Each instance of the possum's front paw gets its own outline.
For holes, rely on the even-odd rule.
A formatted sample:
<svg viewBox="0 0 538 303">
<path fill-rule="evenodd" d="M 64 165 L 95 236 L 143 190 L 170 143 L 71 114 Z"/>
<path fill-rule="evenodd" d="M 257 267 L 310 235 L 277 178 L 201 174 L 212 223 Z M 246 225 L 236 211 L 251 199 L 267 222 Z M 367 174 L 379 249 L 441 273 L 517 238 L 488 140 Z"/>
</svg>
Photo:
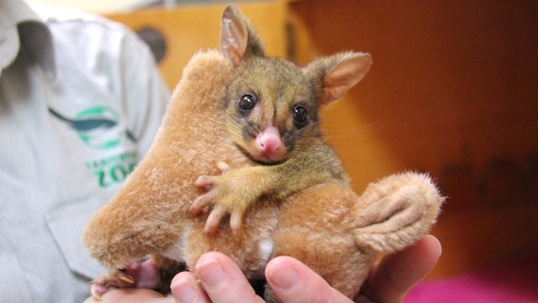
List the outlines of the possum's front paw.
<svg viewBox="0 0 538 303">
<path fill-rule="evenodd" d="M 160 269 L 150 260 L 142 262 L 135 262 L 128 265 L 123 269 L 114 271 L 98 277 L 90 282 L 90 290 L 91 294 L 95 299 L 100 300 L 101 296 L 106 293 L 109 288 L 140 288 L 159 289 L 161 280 L 160 277 Z"/>
<path fill-rule="evenodd" d="M 215 176 L 201 176 L 193 183 L 198 187 L 208 191 L 196 199 L 190 207 L 190 211 L 192 215 L 197 215 L 203 212 L 206 207 L 213 205 L 211 212 L 205 223 L 204 232 L 209 235 L 213 235 L 218 229 L 220 223 L 226 215 L 230 215 L 230 227 L 234 235 L 237 236 L 241 233 L 243 220 L 244 215 L 250 203 L 246 189 L 241 181 L 242 177 L 239 170 L 230 170 L 230 168 L 225 162 L 219 162 L 218 166 L 223 175 Z"/>
</svg>

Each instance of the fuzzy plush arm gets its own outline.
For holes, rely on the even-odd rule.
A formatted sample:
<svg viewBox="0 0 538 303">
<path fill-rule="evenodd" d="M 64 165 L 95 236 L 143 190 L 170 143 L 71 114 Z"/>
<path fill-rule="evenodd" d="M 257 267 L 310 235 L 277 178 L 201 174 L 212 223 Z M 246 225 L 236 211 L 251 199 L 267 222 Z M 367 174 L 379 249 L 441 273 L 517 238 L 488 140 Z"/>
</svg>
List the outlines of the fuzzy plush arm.
<svg viewBox="0 0 538 303">
<path fill-rule="evenodd" d="M 188 225 L 193 223 L 188 213 L 188 206 L 200 194 L 192 183 L 198 175 L 214 173 L 213 160 L 225 155 L 231 157 L 223 159 L 234 165 L 240 165 L 241 154 L 215 139 L 224 136 L 225 130 L 220 120 L 215 118 L 220 114 L 223 100 L 223 88 L 227 85 L 232 73 L 230 65 L 222 55 L 215 51 L 197 53 L 184 68 L 182 78 L 176 88 L 158 133 L 148 153 L 122 186 L 110 202 L 94 215 L 87 225 L 84 236 L 84 242 L 93 257 L 112 270 L 118 269 L 149 254 L 156 254 L 164 252 L 178 240 Z"/>
<path fill-rule="evenodd" d="M 368 247 L 379 253 L 391 253 L 412 244 L 427 233 L 438 217 L 444 199 L 428 175 L 408 172 L 389 176 L 375 183 L 370 184 L 360 198 L 360 202 L 356 204 L 354 211 L 356 215 L 353 223 L 354 235 L 356 244 L 361 247 Z"/>
</svg>

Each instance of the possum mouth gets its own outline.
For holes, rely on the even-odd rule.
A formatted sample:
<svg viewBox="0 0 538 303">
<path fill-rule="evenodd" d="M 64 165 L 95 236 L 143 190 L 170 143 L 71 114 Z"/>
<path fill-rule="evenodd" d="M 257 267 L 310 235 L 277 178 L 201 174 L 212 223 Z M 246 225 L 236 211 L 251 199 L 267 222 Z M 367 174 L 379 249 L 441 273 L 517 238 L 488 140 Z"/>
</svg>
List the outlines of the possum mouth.
<svg viewBox="0 0 538 303">
<path fill-rule="evenodd" d="M 248 158 L 248 159 L 257 164 L 266 166 L 270 166 L 282 164 L 288 160 L 288 157 L 286 156 L 282 159 L 277 160 L 273 161 L 267 157 L 261 159 L 252 155 L 248 150 L 241 146 L 237 144 L 234 145 Z"/>
<path fill-rule="evenodd" d="M 255 153 L 249 152 L 247 151 L 248 154 L 259 163 L 265 163 L 269 165 L 279 164 L 280 163 L 285 162 L 286 158 L 287 158 L 285 152 L 284 154 L 276 155 L 269 153 L 265 153 L 261 152 Z"/>
</svg>

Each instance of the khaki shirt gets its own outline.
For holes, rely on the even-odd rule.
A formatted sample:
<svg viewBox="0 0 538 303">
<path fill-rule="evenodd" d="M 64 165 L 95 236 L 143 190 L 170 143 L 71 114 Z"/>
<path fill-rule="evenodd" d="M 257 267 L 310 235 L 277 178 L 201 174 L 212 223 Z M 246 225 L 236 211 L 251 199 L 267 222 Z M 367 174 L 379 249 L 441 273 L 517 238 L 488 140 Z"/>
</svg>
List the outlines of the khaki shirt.
<svg viewBox="0 0 538 303">
<path fill-rule="evenodd" d="M 148 47 L 122 26 L 95 16 L 63 11 L 59 13 L 48 11 L 38 17 L 25 3 L 18 0 L 0 0 L 0 302 L 80 302 L 89 296 L 87 281 L 104 272 L 83 246 L 81 233 L 89 217 L 109 199 L 148 149 L 157 130 L 169 98 L 169 92 L 157 71 Z"/>
</svg>

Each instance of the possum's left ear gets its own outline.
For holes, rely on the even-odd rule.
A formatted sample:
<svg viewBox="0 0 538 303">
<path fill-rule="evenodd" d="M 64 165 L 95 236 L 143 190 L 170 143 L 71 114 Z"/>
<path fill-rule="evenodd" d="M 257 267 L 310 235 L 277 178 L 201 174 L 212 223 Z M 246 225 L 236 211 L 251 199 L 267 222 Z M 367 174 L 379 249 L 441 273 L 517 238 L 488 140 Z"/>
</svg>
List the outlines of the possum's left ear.
<svg viewBox="0 0 538 303">
<path fill-rule="evenodd" d="M 246 57 L 255 55 L 256 56 L 264 56 L 264 52 L 262 43 L 256 32 L 252 26 L 242 13 L 238 9 L 234 4 L 227 6 L 223 13 L 221 23 L 221 28 L 220 47 L 222 54 L 232 62 L 234 66 L 238 66 Z"/>
<path fill-rule="evenodd" d="M 341 53 L 328 57 L 323 57 L 313 61 L 304 70 L 307 77 L 317 90 L 317 94 L 322 105 L 336 100 L 342 97 L 349 89 L 355 85 L 366 75 L 370 68 L 372 61 L 370 54 L 354 52 L 349 52 L 345 53 Z"/>
</svg>

